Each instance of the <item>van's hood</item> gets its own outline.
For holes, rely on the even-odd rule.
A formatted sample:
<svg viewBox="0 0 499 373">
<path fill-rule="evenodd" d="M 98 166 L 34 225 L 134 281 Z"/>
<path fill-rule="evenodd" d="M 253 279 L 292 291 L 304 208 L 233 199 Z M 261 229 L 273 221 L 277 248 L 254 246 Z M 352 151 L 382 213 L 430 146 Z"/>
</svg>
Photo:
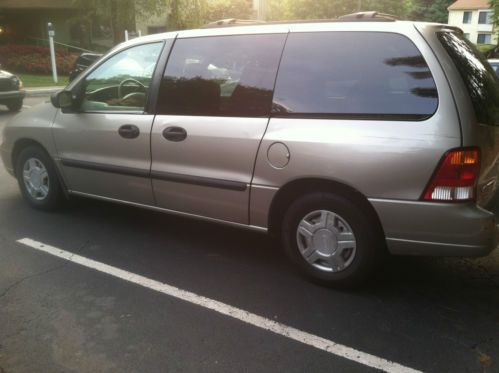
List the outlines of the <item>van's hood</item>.
<svg viewBox="0 0 499 373">
<path fill-rule="evenodd" d="M 0 79 L 5 78 L 11 78 L 15 75 L 4 70 L 0 70 Z"/>
</svg>

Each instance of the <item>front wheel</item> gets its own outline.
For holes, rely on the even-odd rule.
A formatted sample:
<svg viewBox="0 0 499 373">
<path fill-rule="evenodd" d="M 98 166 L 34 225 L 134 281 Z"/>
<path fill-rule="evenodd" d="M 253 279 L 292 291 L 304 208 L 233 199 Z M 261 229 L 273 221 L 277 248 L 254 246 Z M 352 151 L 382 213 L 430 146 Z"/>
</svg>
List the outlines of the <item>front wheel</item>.
<svg viewBox="0 0 499 373">
<path fill-rule="evenodd" d="M 40 146 L 29 146 L 22 150 L 18 157 L 16 165 L 16 174 L 19 186 L 25 199 L 32 207 L 43 210 L 54 210 L 62 205 L 64 198 L 61 186 L 53 163 L 48 154 Z"/>
<path fill-rule="evenodd" d="M 282 229 L 282 235 L 283 245 L 290 259 L 309 277 L 323 284 L 339 288 L 349 288 L 360 284 L 370 275 L 378 262 L 383 252 L 383 243 L 376 224 L 362 210 L 356 202 L 348 198 L 328 193 L 318 193 L 304 196 L 290 205 L 283 220 Z"/>
</svg>

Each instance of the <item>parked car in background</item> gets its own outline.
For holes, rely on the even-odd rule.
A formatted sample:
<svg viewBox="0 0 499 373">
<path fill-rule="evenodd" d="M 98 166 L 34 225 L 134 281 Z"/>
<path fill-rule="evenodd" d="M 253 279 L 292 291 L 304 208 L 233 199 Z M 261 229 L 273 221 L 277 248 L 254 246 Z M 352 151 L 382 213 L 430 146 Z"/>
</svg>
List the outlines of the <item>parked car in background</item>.
<svg viewBox="0 0 499 373">
<path fill-rule="evenodd" d="M 498 189 L 499 145 L 499 94 L 493 69 L 459 29 L 437 24 L 404 22 L 376 13 L 360 13 L 333 21 L 227 27 L 180 31 L 137 38 L 120 45 L 54 96 L 51 104 L 40 105 L 16 117 L 5 128 L 1 154 L 7 170 L 16 177 L 25 200 L 34 208 L 53 210 L 69 195 L 89 197 L 280 235 L 286 254 L 302 271 L 313 279 L 339 287 L 355 285 L 379 269 L 385 254 L 439 256 L 485 256 L 496 247 L 496 223 L 490 205 Z"/>
<path fill-rule="evenodd" d="M 499 59 L 489 59 L 488 61 L 494 70 L 497 76 L 499 77 Z"/>
<path fill-rule="evenodd" d="M 4 70 L 0 70 L 0 105 L 6 105 L 9 111 L 15 112 L 20 111 L 23 105 L 23 101 L 25 96 L 25 91 L 21 88 L 23 88 L 23 84 L 21 80 L 15 75 L 11 73 Z"/>
<path fill-rule="evenodd" d="M 73 68 L 70 72 L 69 77 L 69 81 L 71 82 L 72 81 L 92 64 L 101 57 L 102 57 L 102 54 L 90 53 L 82 53 L 76 60 Z"/>
</svg>

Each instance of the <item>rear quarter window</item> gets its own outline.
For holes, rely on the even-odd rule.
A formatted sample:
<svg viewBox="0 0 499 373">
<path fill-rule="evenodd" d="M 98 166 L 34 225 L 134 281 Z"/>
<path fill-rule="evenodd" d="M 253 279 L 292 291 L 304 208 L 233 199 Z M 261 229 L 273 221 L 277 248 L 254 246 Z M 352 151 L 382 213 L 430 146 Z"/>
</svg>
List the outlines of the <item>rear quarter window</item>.
<svg viewBox="0 0 499 373">
<path fill-rule="evenodd" d="M 499 93 L 497 76 L 494 70 L 487 61 L 471 42 L 467 40 L 463 34 L 455 32 L 446 31 L 437 33 L 438 38 L 440 42 L 444 47 L 454 63 L 461 76 L 466 87 L 474 108 L 475 114 L 479 123 L 494 126 L 499 126 Z"/>
<path fill-rule="evenodd" d="M 438 108 L 438 96 L 437 89 L 428 65 L 418 49 L 407 37 L 393 33 L 353 32 L 319 32 L 317 33 L 293 33 L 289 35 L 278 74 L 272 112 L 274 116 L 293 116 L 302 117 L 401 120 L 423 120 L 433 115 Z"/>
</svg>

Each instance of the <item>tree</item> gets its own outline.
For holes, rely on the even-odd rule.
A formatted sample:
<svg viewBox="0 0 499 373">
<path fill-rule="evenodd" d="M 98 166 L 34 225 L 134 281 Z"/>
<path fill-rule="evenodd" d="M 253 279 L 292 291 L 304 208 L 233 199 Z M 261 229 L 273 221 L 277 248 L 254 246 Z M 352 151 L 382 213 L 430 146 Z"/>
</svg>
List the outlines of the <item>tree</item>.
<svg viewBox="0 0 499 373">
<path fill-rule="evenodd" d="M 403 0 L 394 1 L 392 0 L 365 0 L 360 2 L 360 11 L 376 11 L 396 16 L 402 19 L 407 17 L 412 3 L 411 1 Z"/>
<path fill-rule="evenodd" d="M 89 42 L 93 26 L 93 22 L 98 18 L 106 20 L 112 31 L 114 44 L 116 44 L 124 40 L 124 30 L 135 31 L 135 19 L 137 13 L 150 13 L 157 12 L 160 8 L 162 0 L 73 0 L 73 3 L 76 4 L 80 12 L 77 17 L 81 31 L 82 39 L 88 39 L 84 42 Z"/>
<path fill-rule="evenodd" d="M 412 20 L 421 21 L 444 23 L 448 23 L 448 12 L 447 8 L 456 0 L 413 0 L 413 8 L 409 16 Z"/>
<path fill-rule="evenodd" d="M 246 19 L 250 19 L 252 16 L 252 1 L 244 0 L 210 0 L 206 5 L 206 10 L 204 16 L 207 22 L 211 22 L 215 21 L 229 18 Z"/>
<path fill-rule="evenodd" d="M 160 6 L 168 12 L 168 17 L 167 26 L 168 30 L 175 30 L 198 27 L 204 23 L 204 17 L 206 10 L 206 0 L 159 0 L 161 4 Z"/>
<path fill-rule="evenodd" d="M 493 12 L 493 23 L 497 34 L 498 33 L 499 35 L 499 0 L 491 0 L 490 3 L 491 8 Z"/>
<path fill-rule="evenodd" d="M 291 5 L 290 3 L 294 0 L 267 0 L 266 9 L 266 16 L 267 20 L 271 21 L 286 20 L 293 19 L 293 15 L 291 9 Z"/>
<path fill-rule="evenodd" d="M 360 11 L 376 11 L 391 14 L 403 18 L 407 16 L 410 10 L 411 0 L 269 0 L 267 7 L 267 11 L 268 19 L 273 20 L 300 19 L 332 19 L 347 14 L 354 13 Z"/>
</svg>

